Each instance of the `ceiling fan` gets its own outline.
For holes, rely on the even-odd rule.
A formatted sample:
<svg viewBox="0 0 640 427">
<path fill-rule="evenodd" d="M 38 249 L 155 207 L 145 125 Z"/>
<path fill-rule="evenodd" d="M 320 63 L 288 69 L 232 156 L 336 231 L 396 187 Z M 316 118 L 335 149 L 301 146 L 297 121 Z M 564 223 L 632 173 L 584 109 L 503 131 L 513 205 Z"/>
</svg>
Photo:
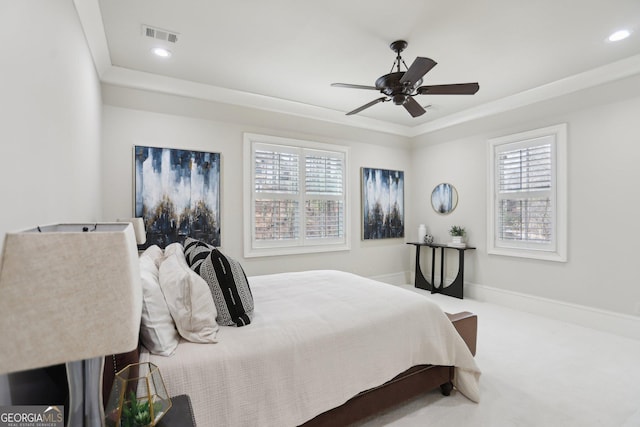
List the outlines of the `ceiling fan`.
<svg viewBox="0 0 640 427">
<path fill-rule="evenodd" d="M 430 58 L 422 57 L 417 57 L 409 68 L 401 57 L 401 52 L 407 47 L 408 43 L 402 39 L 391 43 L 390 47 L 397 55 L 390 73 L 382 76 L 377 79 L 374 86 L 359 85 L 342 83 L 334 83 L 330 86 L 349 88 L 373 90 L 377 90 L 385 95 L 347 113 L 345 115 L 353 115 L 381 102 L 393 101 L 397 105 L 401 105 L 414 117 L 420 116 L 427 111 L 415 100 L 413 96 L 426 94 L 431 95 L 474 95 L 479 89 L 479 83 L 468 83 L 421 86 L 423 76 L 438 64 Z M 403 64 L 407 71 L 400 71 Z M 393 72 L 394 66 L 397 71 Z"/>
</svg>

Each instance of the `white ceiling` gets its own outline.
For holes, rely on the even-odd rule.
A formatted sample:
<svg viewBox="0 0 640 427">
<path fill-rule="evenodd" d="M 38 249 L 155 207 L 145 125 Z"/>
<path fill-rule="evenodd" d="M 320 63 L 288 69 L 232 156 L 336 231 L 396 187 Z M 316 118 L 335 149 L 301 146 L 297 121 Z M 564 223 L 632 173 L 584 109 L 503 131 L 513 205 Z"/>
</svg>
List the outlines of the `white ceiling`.
<svg viewBox="0 0 640 427">
<path fill-rule="evenodd" d="M 319 1 L 283 0 L 180 0 L 74 0 L 101 77 L 104 82 L 263 108 L 407 135 L 415 135 L 458 122 L 545 99 L 640 72 L 640 0 L 542 0 L 532 1 L 496 0 L 325 0 Z M 402 55 L 408 66 L 418 56 L 430 57 L 439 64 L 425 76 L 423 84 L 479 82 L 481 90 L 475 95 L 422 95 L 415 97 L 421 105 L 431 105 L 423 116 L 413 119 L 405 109 L 390 102 L 378 104 L 353 117 L 343 114 L 382 95 L 375 91 L 329 87 L 334 81 L 372 86 L 378 77 L 390 72 L 395 55 L 388 45 L 399 38 L 410 43 Z M 143 36 L 143 24 L 179 33 L 176 45 Z M 607 41 L 608 35 L 621 27 L 633 31 L 630 38 L 616 43 Z M 150 51 L 153 46 L 166 46 L 174 53 L 168 60 L 153 56 Z"/>
</svg>

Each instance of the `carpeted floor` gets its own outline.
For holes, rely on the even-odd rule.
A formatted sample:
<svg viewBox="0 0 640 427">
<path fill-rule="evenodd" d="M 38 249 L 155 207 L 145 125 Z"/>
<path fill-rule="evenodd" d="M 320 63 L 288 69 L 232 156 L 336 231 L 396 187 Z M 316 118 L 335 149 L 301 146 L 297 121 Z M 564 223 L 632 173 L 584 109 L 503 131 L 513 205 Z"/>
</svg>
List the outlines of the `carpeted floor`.
<svg viewBox="0 0 640 427">
<path fill-rule="evenodd" d="M 640 427 L 640 341 L 622 337 L 534 315 L 500 306 L 468 299 L 460 300 L 415 289 L 411 286 L 405 287 L 423 294 L 437 303 L 447 312 L 472 311 L 479 316 L 478 345 L 476 359 L 482 373 L 480 381 L 481 402 L 476 405 L 454 390 L 448 398 L 436 391 L 425 394 L 385 414 L 358 424 L 358 427 L 378 427 L 383 426 L 404 427 L 439 426 L 510 427 L 518 426 L 609 427 Z"/>
</svg>

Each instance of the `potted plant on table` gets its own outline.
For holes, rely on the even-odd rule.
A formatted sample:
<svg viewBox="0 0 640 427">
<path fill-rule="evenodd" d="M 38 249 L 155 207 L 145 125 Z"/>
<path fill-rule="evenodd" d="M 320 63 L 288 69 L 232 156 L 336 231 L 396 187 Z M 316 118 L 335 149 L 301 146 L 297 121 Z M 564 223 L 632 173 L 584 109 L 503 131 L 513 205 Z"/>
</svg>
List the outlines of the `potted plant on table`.
<svg viewBox="0 0 640 427">
<path fill-rule="evenodd" d="M 154 425 L 152 417 L 154 413 L 160 412 L 162 408 L 162 403 L 158 402 L 152 402 L 144 399 L 140 400 L 137 399 L 135 394 L 132 390 L 128 399 L 122 409 L 121 422 L 121 427 L 144 427 Z M 153 409 L 149 407 L 153 404 Z"/>
<path fill-rule="evenodd" d="M 461 246 L 464 245 L 463 239 L 466 233 L 464 227 L 454 225 L 449 229 L 449 233 L 452 237 L 452 244 L 457 246 Z"/>
<path fill-rule="evenodd" d="M 107 405 L 105 409 L 105 427 L 142 427 L 155 426 L 171 407 L 172 403 L 167 392 L 164 382 L 157 366 L 149 362 L 131 364 L 116 373 Z"/>
</svg>

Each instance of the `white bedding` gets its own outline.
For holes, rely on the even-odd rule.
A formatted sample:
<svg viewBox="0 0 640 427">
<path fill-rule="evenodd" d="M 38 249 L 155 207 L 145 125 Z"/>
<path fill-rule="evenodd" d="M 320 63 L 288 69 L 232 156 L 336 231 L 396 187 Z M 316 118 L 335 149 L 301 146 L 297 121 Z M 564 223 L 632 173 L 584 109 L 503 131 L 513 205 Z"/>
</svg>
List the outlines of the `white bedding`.
<svg viewBox="0 0 640 427">
<path fill-rule="evenodd" d="M 455 386 L 473 402 L 479 399 L 478 381 L 480 373 L 467 347 L 441 309 L 422 296 L 406 290 L 347 273 L 335 271 L 310 271 L 250 277 L 249 281 L 255 302 L 255 310 L 252 323 L 244 327 L 220 327 L 217 344 L 198 344 L 182 341 L 172 357 L 156 356 L 143 352 L 142 361 L 148 360 L 158 365 L 170 395 L 189 394 L 197 423 L 199 427 L 273 426 L 296 426 L 327 410 L 340 405 L 361 391 L 380 385 L 412 366 L 421 364 L 456 365 Z"/>
</svg>

